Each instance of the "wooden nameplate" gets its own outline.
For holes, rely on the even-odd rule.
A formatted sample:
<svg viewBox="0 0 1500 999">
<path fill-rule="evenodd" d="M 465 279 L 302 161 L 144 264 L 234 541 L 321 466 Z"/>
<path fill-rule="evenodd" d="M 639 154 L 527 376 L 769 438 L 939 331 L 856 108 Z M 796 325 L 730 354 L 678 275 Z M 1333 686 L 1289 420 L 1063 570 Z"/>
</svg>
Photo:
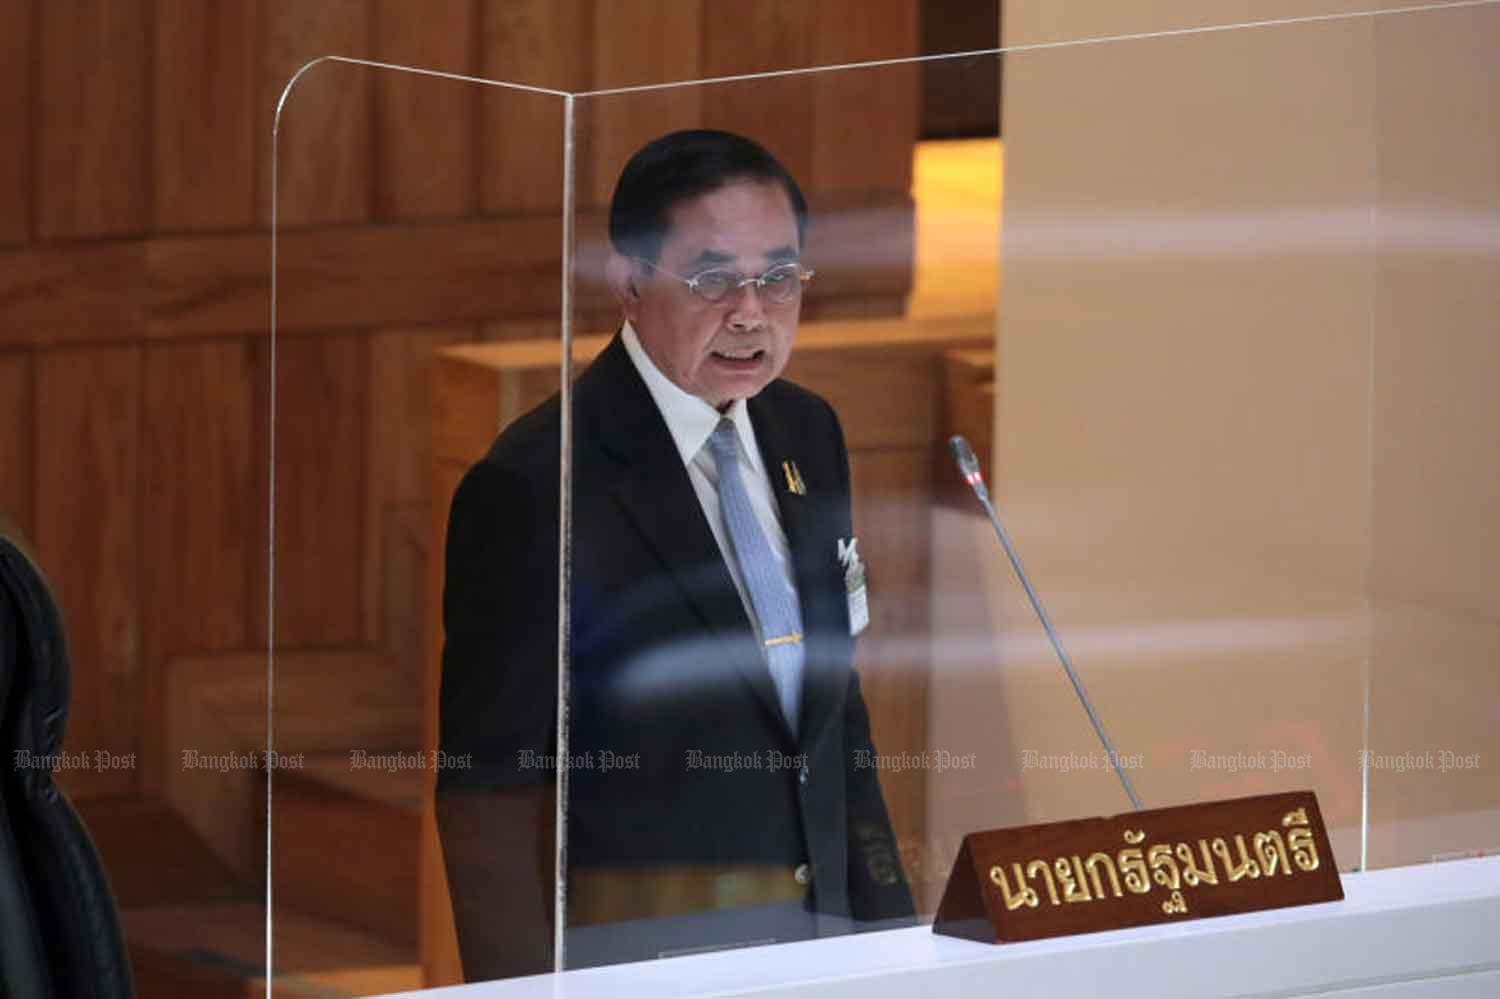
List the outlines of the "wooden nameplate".
<svg viewBox="0 0 1500 999">
<path fill-rule="evenodd" d="M 996 943 L 1035 939 L 1338 900 L 1344 897 L 1329 839 L 1313 792 L 1302 791 L 973 833 L 965 836 L 932 927 L 936 933 Z"/>
</svg>

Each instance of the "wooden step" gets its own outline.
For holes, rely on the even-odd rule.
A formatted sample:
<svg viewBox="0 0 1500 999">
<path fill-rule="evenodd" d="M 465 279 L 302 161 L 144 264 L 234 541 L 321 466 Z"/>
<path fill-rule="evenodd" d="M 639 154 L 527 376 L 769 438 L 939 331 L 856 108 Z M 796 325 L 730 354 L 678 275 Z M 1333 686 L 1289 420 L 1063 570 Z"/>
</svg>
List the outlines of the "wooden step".
<svg viewBox="0 0 1500 999">
<path fill-rule="evenodd" d="M 127 910 L 123 915 L 139 999 L 263 999 L 265 992 L 265 910 L 258 902 L 166 907 Z M 286 909 L 277 899 L 274 915 L 273 995 L 279 999 L 341 999 L 419 989 L 424 985 L 414 946 L 408 947 Z"/>
<path fill-rule="evenodd" d="M 251 768 L 188 766 L 188 760 L 237 760 L 266 749 L 267 664 L 263 651 L 183 657 L 171 660 L 167 665 L 163 780 L 167 798 L 242 882 L 259 882 L 264 854 L 264 826 L 257 823 L 264 786 Z M 275 713 L 274 746 L 278 754 L 333 753 L 350 746 L 419 744 L 422 737 L 421 700 L 400 666 L 374 648 L 357 648 L 277 652 L 275 663 Z"/>
<path fill-rule="evenodd" d="M 277 767 L 273 777 L 273 894 L 278 906 L 355 928 L 400 945 L 415 948 L 419 937 L 419 887 L 421 807 L 428 771 L 412 765 L 422 757 L 414 748 L 373 748 L 356 758 L 352 752 L 303 754 L 300 767 Z"/>
<path fill-rule="evenodd" d="M 185 817 L 163 798 L 131 795 L 83 799 L 74 803 L 98 850 L 119 908 L 131 908 L 227 901 L 262 894 L 261 882 L 251 884 L 239 880 L 193 829 Z"/>
</svg>

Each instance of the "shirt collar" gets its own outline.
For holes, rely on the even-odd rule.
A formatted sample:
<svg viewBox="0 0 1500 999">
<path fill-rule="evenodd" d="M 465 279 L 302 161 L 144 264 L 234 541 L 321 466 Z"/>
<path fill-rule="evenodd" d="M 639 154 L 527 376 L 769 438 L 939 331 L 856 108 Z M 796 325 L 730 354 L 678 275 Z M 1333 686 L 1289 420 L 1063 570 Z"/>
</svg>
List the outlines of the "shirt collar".
<svg viewBox="0 0 1500 999">
<path fill-rule="evenodd" d="M 628 320 L 623 323 L 621 337 L 628 355 L 647 387 L 671 434 L 685 467 L 692 462 L 722 418 L 727 416 L 734 421 L 739 438 L 741 454 L 745 456 L 753 470 L 761 471 L 759 454 L 745 400 L 735 400 L 723 415 L 704 400 L 683 390 L 660 371 L 640 343 L 636 332 Z"/>
</svg>

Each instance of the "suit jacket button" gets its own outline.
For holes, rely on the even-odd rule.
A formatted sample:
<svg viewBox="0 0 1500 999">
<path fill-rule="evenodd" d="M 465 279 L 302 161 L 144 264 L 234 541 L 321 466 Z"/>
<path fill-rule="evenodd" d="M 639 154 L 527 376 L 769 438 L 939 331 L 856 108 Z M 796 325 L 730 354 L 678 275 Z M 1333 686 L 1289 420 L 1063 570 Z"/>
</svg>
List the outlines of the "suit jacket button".
<svg viewBox="0 0 1500 999">
<path fill-rule="evenodd" d="M 801 767 L 799 774 L 799 783 L 804 786 L 809 782 L 809 771 L 806 765 Z"/>
<path fill-rule="evenodd" d="M 810 867 L 805 862 L 797 866 L 793 873 L 794 880 L 800 885 L 806 885 L 810 883 L 811 879 Z"/>
</svg>

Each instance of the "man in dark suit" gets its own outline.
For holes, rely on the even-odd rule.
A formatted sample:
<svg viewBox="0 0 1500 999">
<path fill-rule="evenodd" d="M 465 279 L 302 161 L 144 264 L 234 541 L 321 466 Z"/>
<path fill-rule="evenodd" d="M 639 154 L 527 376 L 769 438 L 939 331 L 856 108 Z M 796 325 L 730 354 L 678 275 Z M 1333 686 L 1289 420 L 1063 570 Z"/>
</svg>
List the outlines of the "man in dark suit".
<svg viewBox="0 0 1500 999">
<path fill-rule="evenodd" d="M 626 317 L 620 333 L 574 386 L 573 429 L 567 843 L 568 965 L 650 957 L 690 949 L 827 935 L 911 916 L 912 905 L 877 778 L 867 712 L 852 665 L 853 635 L 863 627 L 863 575 L 853 537 L 847 456 L 836 416 L 823 399 L 778 378 L 790 354 L 808 270 L 800 262 L 807 208 L 795 181 L 764 149 L 738 135 L 697 129 L 661 137 L 636 153 L 622 173 L 611 207 L 609 281 Z M 550 965 L 550 796 L 555 785 L 560 402 L 556 396 L 509 427 L 459 485 L 448 533 L 441 733 L 443 753 L 470 765 L 440 770 L 438 813 L 467 978 L 545 971 Z"/>
</svg>

